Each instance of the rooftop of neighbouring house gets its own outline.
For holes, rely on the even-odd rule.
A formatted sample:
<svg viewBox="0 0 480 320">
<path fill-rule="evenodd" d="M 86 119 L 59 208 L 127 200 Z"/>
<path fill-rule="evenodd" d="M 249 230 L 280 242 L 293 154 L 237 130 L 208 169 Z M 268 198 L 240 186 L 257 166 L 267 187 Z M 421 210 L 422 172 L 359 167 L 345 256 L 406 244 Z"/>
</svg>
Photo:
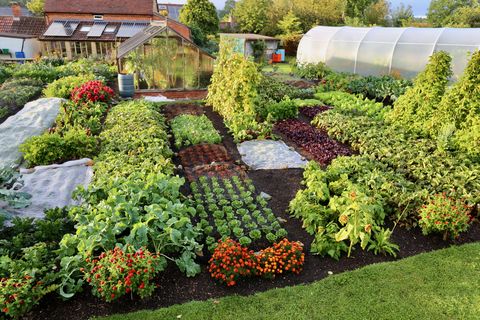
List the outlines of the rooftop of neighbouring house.
<svg viewBox="0 0 480 320">
<path fill-rule="evenodd" d="M 222 33 L 219 35 L 224 36 L 231 37 L 240 39 L 251 40 L 265 40 L 280 41 L 279 39 L 272 37 L 257 34 L 239 33 Z"/>
<path fill-rule="evenodd" d="M 156 10 L 156 6 L 153 0 L 118 0 L 114 1 L 110 0 L 45 0 L 45 13 L 66 13 L 89 14 L 109 14 L 132 15 L 152 15 Z"/>
<path fill-rule="evenodd" d="M 0 6 L 0 16 L 13 16 L 13 11 L 11 6 Z M 22 7 L 21 10 L 21 15 L 24 16 L 32 16 L 32 13 L 27 9 Z"/>
<path fill-rule="evenodd" d="M 7 16 L 0 16 L 0 36 L 12 37 L 25 38 L 31 38 L 39 36 L 43 33 L 46 27 L 44 19 L 39 17 L 23 16 L 19 17 Z"/>
</svg>

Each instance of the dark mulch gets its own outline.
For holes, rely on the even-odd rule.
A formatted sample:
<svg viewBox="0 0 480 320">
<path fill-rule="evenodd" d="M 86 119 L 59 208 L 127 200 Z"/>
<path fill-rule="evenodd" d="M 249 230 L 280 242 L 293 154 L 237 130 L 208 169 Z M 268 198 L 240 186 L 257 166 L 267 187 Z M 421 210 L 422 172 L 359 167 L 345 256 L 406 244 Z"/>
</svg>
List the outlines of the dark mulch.
<svg viewBox="0 0 480 320">
<path fill-rule="evenodd" d="M 168 120 L 171 120 L 177 116 L 183 114 L 197 115 L 198 116 L 203 114 L 204 113 L 203 109 L 200 105 L 196 104 L 168 104 L 170 105 L 165 105 L 162 109 L 163 112 Z"/>
<path fill-rule="evenodd" d="M 232 158 L 231 158 L 226 149 L 223 145 L 206 144 L 202 144 L 189 147 L 181 150 L 178 154 L 181 164 L 185 168 L 192 168 L 201 165 L 206 165 L 216 163 L 233 162 Z"/>
<path fill-rule="evenodd" d="M 302 79 L 300 80 L 294 80 L 286 81 L 286 83 L 294 87 L 301 89 L 306 89 L 314 87 L 317 85 L 315 82 Z"/>
<path fill-rule="evenodd" d="M 301 221 L 289 217 L 287 210 L 290 201 L 301 187 L 302 175 L 302 169 L 289 169 L 287 170 L 271 170 L 249 171 L 248 174 L 259 191 L 264 191 L 273 197 L 269 205 L 275 213 L 287 221 L 284 225 L 289 233 L 289 239 L 304 242 L 307 253 L 303 272 L 299 275 L 282 275 L 274 280 L 256 279 L 247 280 L 231 288 L 215 283 L 208 274 L 206 264 L 202 264 L 202 273 L 194 278 L 187 278 L 174 265 L 170 265 L 166 271 L 160 274 L 158 281 L 159 287 L 151 298 L 142 300 L 125 297 L 113 303 L 106 303 L 92 296 L 88 289 L 66 302 L 62 301 L 56 294 L 52 294 L 42 301 L 41 305 L 31 312 L 27 319 L 87 319 L 92 316 L 98 316 L 119 313 L 125 313 L 145 309 L 154 309 L 195 300 L 203 300 L 236 294 L 243 295 L 249 295 L 270 289 L 301 284 L 310 283 L 327 277 L 329 272 L 338 273 L 359 268 L 370 264 L 387 261 L 392 261 L 396 259 L 389 256 L 378 255 L 358 249 L 353 252 L 350 258 L 344 256 L 338 261 L 328 258 L 323 258 L 308 254 L 309 246 L 313 238 L 303 230 Z M 480 223 L 475 223 L 467 233 L 454 243 L 443 241 L 441 236 L 423 236 L 419 229 L 407 230 L 397 226 L 391 239 L 401 247 L 397 259 L 403 258 L 429 251 L 445 248 L 453 244 L 461 244 L 480 241 Z M 224 145 L 236 161 L 240 162 L 240 157 L 232 139 L 228 134 L 219 115 L 206 108 L 206 113 L 213 122 L 216 128 L 225 136 Z"/>
</svg>

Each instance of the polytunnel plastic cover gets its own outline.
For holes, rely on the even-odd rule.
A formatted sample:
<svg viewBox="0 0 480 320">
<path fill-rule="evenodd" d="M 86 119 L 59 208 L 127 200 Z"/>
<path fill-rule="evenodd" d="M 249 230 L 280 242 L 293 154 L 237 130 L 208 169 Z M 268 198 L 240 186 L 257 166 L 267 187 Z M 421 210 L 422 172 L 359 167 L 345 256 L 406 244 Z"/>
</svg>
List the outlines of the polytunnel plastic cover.
<svg viewBox="0 0 480 320">
<path fill-rule="evenodd" d="M 381 27 L 365 28 L 343 27 L 325 27 L 321 26 L 314 28 L 304 35 L 299 45 L 297 59 L 299 63 L 311 63 L 324 62 L 335 71 L 355 73 L 366 75 L 398 74 L 406 78 L 414 78 L 418 72 L 423 70 L 429 58 L 434 52 L 442 50 L 448 52 L 452 57 L 452 65 L 455 79 L 461 75 L 467 63 L 469 54 L 480 48 L 480 28 L 387 28 Z"/>
</svg>

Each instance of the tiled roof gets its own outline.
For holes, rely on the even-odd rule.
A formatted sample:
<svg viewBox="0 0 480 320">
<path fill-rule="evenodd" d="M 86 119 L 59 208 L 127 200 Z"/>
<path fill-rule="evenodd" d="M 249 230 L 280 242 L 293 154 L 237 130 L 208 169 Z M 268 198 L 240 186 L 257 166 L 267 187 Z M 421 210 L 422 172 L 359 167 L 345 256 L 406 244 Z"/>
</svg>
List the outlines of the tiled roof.
<svg viewBox="0 0 480 320">
<path fill-rule="evenodd" d="M 2 6 L 4 7 L 0 7 L 0 16 L 13 16 L 12 10 L 10 6 Z M 22 16 L 32 16 L 32 13 L 27 9 L 22 7 L 21 10 Z"/>
<path fill-rule="evenodd" d="M 0 16 L 0 35 L 7 36 L 15 37 L 26 38 L 36 37 L 42 35 L 46 28 L 44 19 L 36 17 L 20 17 L 16 19 L 10 16 Z"/>
<path fill-rule="evenodd" d="M 100 14 L 114 14 L 137 15 L 153 15 L 155 5 L 153 0 L 74 0 L 45 0 L 45 13 L 77 13 Z"/>
</svg>

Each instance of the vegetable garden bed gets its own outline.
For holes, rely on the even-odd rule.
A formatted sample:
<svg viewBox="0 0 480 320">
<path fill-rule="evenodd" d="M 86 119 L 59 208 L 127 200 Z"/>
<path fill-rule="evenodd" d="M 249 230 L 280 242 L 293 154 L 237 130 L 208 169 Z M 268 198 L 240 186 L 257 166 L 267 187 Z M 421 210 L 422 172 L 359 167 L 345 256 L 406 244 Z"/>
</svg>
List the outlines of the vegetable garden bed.
<svg viewBox="0 0 480 320">
<path fill-rule="evenodd" d="M 143 300 L 136 299 L 132 300 L 129 296 L 124 297 L 111 303 L 107 303 L 97 298 L 93 297 L 88 289 L 76 295 L 73 299 L 66 301 L 61 300 L 56 294 L 44 300 L 43 304 L 33 310 L 27 319 L 84 319 L 88 317 L 128 312 L 145 309 L 154 309 L 194 300 L 203 300 L 236 294 L 247 295 L 276 288 L 308 283 L 328 277 L 329 272 L 337 273 L 384 261 L 393 261 L 393 257 L 381 255 L 375 255 L 371 252 L 358 249 L 353 251 L 350 259 L 343 255 L 338 261 L 330 258 L 320 258 L 309 253 L 313 238 L 302 227 L 302 222 L 289 216 L 287 210 L 290 202 L 295 196 L 298 190 L 302 189 L 301 183 L 303 173 L 303 169 L 287 169 L 285 170 L 267 170 L 249 171 L 248 175 L 258 191 L 263 191 L 271 195 L 273 199 L 270 203 L 270 207 L 281 219 L 285 220 L 284 225 L 290 239 L 301 241 L 305 244 L 306 259 L 303 272 L 298 275 L 289 274 L 278 276 L 273 280 L 256 278 L 242 281 L 235 287 L 226 287 L 213 281 L 210 276 L 205 265 L 207 257 L 198 257 L 198 261 L 202 263 L 202 272 L 194 278 L 188 278 L 174 265 L 170 265 L 158 276 L 157 281 L 159 287 L 152 296 Z M 450 246 L 452 242 L 443 241 L 441 235 L 424 236 L 419 229 L 407 230 L 401 227 L 396 227 L 391 240 L 401 246 L 397 258 L 402 258 Z M 205 106 L 205 113 L 223 137 L 223 144 L 234 161 L 241 161 L 236 146 L 224 125 L 221 117 Z M 480 225 L 476 223 L 471 226 L 470 230 L 453 243 L 457 244 L 480 241 Z M 174 158 L 175 164 L 180 164 L 179 158 Z M 392 222 L 387 222 L 387 227 L 393 227 Z M 71 310 L 77 311 L 72 314 Z"/>
</svg>

